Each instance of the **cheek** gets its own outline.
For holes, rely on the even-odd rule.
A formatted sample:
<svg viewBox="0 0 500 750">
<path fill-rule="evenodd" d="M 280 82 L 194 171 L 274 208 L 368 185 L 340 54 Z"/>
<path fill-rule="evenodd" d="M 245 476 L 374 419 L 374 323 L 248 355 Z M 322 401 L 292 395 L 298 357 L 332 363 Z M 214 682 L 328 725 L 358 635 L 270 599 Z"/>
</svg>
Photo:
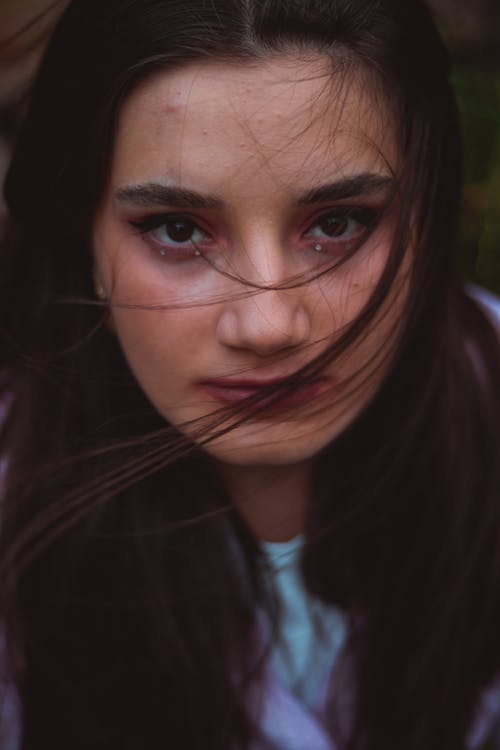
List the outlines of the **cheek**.
<svg viewBox="0 0 500 750">
<path fill-rule="evenodd" d="M 408 276 L 411 269 L 411 248 L 406 255 L 389 292 L 375 316 L 357 340 L 342 353 L 332 366 L 341 381 L 352 390 L 354 401 L 366 401 L 383 378 L 390 364 L 393 352 L 399 338 L 408 292 Z M 392 225 L 382 229 L 342 267 L 321 279 L 321 299 L 329 301 L 330 321 L 333 317 L 332 343 L 340 337 L 366 306 L 387 264 L 393 236 Z"/>
<path fill-rule="evenodd" d="M 377 233 L 347 261 L 337 269 L 325 275 L 319 279 L 316 293 L 317 299 L 317 304 L 323 306 L 323 320 L 333 321 L 333 328 L 332 333 L 337 335 L 358 316 L 369 299 L 384 270 L 388 259 L 392 235 L 389 229 Z"/>
<path fill-rule="evenodd" d="M 196 367 L 209 340 L 210 324 L 207 317 L 198 311 L 159 312 L 148 310 L 129 310 L 123 309 L 114 311 L 113 321 L 125 356 L 139 384 L 153 402 L 169 400 L 176 397 L 176 393 L 184 388 L 196 375 Z"/>
</svg>

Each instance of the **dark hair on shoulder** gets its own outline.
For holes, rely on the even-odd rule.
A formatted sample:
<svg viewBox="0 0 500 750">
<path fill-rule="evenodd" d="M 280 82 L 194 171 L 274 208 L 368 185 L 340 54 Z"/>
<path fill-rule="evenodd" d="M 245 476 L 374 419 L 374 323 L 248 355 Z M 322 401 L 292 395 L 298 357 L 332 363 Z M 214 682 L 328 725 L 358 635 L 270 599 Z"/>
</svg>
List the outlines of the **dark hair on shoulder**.
<svg viewBox="0 0 500 750">
<path fill-rule="evenodd" d="M 401 217 L 387 265 L 365 309 L 324 361 L 352 343 L 378 311 L 392 288 L 411 238 L 413 255 L 403 329 L 387 376 L 369 407 L 318 459 L 317 485 L 309 516 L 304 571 L 310 590 L 350 612 L 356 705 L 351 738 L 336 738 L 354 750 L 453 750 L 464 748 L 480 695 L 500 669 L 500 503 L 500 356 L 497 335 L 476 303 L 463 294 L 455 265 L 461 184 L 461 141 L 446 52 L 425 6 L 413 0 L 72 0 L 56 29 L 40 69 L 6 183 L 10 219 L 7 239 L 0 256 L 0 327 L 2 388 L 10 404 L 0 443 L 8 464 L 0 543 L 0 569 L 6 585 L 0 603 L 7 630 L 13 674 L 22 704 L 23 749 L 52 748 L 248 748 L 257 730 L 249 707 L 266 656 L 255 640 L 255 606 L 270 606 L 261 579 L 257 545 L 234 512 L 204 456 L 156 415 L 134 381 L 93 293 L 91 227 L 108 175 L 117 118 L 123 101 L 147 76 L 206 59 L 245 65 L 287 51 L 321 51 L 345 77 L 357 76 L 386 101 L 400 139 L 402 166 L 397 178 Z"/>
</svg>

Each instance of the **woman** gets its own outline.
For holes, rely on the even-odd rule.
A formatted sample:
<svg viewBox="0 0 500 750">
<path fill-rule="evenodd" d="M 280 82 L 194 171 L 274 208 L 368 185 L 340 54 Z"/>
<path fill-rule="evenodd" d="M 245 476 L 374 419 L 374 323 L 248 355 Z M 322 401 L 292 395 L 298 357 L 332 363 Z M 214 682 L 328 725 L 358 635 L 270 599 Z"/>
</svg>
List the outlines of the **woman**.
<svg viewBox="0 0 500 750">
<path fill-rule="evenodd" d="M 463 293 L 455 268 L 460 182 L 460 142 L 446 56 L 426 11 L 415 1 L 246 1 L 73 0 L 59 24 L 40 71 L 5 189 L 12 220 L 0 275 L 5 421 L 2 446 L 6 461 L 2 529 L 3 612 L 11 696 L 18 695 L 21 748 L 276 748 L 451 749 L 480 746 L 493 731 L 497 701 L 500 557 L 498 339 L 487 308 Z"/>
</svg>

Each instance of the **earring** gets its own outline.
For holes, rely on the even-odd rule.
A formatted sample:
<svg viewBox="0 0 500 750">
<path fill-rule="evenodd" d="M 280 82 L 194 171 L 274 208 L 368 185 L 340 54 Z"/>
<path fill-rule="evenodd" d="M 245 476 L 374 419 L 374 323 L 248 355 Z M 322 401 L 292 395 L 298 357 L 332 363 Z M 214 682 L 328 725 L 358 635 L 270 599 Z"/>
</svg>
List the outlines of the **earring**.
<svg viewBox="0 0 500 750">
<path fill-rule="evenodd" d="M 314 250 L 317 252 L 322 252 L 323 248 L 321 244 L 320 245 L 319 243 L 314 246 Z"/>
<path fill-rule="evenodd" d="M 103 286 L 99 280 L 95 278 L 94 281 L 94 286 L 96 297 L 101 301 L 105 301 L 107 300 L 107 296 Z"/>
<path fill-rule="evenodd" d="M 96 297 L 99 301 L 105 303 L 109 303 L 108 297 L 104 288 L 102 284 L 98 278 L 96 273 L 94 271 L 94 289 Z M 116 333 L 114 323 L 108 305 L 106 304 L 106 308 L 105 313 L 103 317 L 103 321 L 106 327 L 110 332 L 114 334 Z"/>
</svg>

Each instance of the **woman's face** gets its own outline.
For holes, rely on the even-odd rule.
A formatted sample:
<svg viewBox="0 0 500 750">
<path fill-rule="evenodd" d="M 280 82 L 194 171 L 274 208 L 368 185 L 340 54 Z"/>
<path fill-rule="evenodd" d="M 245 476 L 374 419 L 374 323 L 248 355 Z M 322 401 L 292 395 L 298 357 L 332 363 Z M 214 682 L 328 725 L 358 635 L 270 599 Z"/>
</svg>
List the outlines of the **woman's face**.
<svg viewBox="0 0 500 750">
<path fill-rule="evenodd" d="M 387 260 L 397 212 L 394 207 L 374 226 L 391 192 L 398 153 L 390 115 L 355 80 L 331 73 L 331 63 L 323 56 L 281 56 L 253 64 L 202 63 L 154 76 L 133 92 L 121 110 L 108 185 L 93 227 L 96 274 L 110 301 L 113 326 L 136 379 L 159 413 L 188 435 L 195 435 L 222 407 L 234 404 L 299 370 L 334 342 L 365 305 Z M 207 452 L 225 463 L 248 466 L 288 464 L 310 458 L 349 424 L 373 394 L 384 373 L 404 298 L 402 282 L 360 340 L 315 378 L 268 408 L 246 410 L 244 423 L 206 445 Z M 360 249 L 338 269 L 320 274 L 342 258 L 352 243 L 361 243 Z"/>
</svg>

